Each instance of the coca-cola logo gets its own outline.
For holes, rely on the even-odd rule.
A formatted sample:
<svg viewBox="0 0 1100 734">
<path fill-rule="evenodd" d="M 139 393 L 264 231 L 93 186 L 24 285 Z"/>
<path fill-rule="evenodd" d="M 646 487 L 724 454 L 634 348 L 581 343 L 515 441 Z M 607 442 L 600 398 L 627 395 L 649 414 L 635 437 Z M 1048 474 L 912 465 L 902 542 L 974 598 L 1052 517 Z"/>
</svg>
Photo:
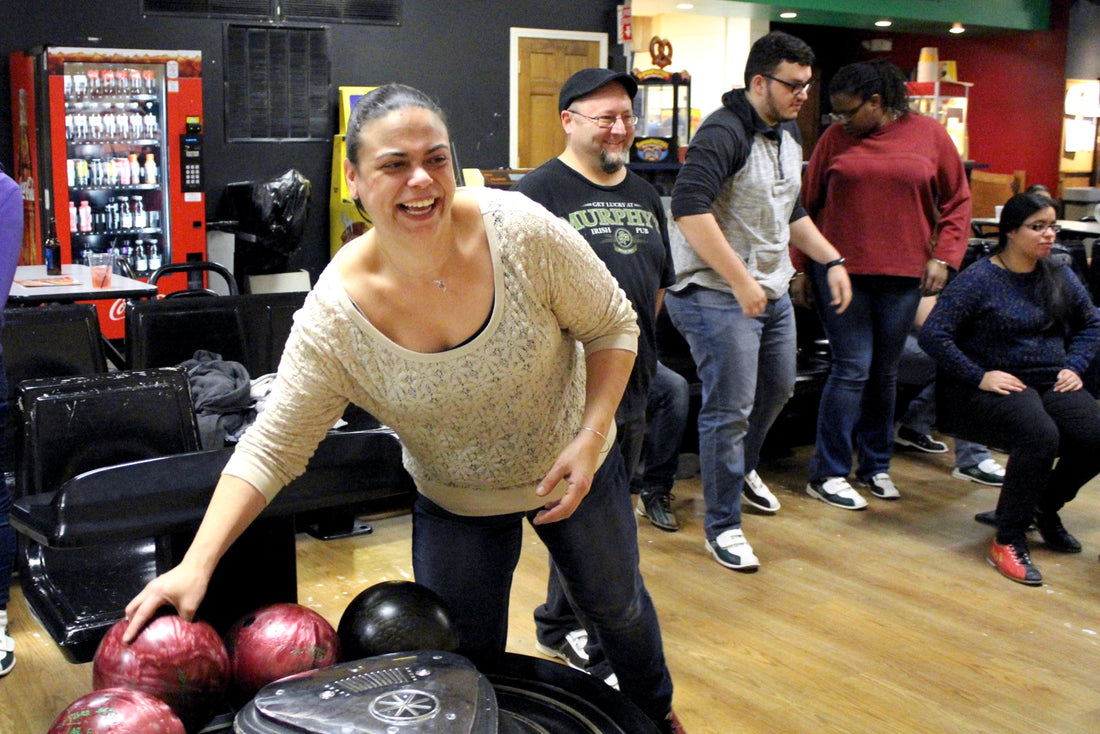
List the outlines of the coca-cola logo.
<svg viewBox="0 0 1100 734">
<path fill-rule="evenodd" d="M 116 299 L 112 304 L 108 312 L 108 318 L 112 321 L 123 321 L 125 314 L 125 299 Z"/>
</svg>

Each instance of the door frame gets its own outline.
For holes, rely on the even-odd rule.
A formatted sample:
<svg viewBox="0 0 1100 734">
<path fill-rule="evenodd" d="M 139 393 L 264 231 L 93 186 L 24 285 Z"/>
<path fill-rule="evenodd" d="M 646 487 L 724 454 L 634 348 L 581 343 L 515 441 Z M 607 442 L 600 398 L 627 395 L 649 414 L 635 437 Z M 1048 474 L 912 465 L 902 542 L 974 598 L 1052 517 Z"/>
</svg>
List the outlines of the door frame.
<svg viewBox="0 0 1100 734">
<path fill-rule="evenodd" d="M 558 40 L 579 40 L 599 43 L 599 54 L 605 65 L 608 54 L 608 33 L 510 27 L 509 60 L 509 168 L 518 167 L 518 100 L 519 78 L 519 38 L 542 38 Z"/>
</svg>

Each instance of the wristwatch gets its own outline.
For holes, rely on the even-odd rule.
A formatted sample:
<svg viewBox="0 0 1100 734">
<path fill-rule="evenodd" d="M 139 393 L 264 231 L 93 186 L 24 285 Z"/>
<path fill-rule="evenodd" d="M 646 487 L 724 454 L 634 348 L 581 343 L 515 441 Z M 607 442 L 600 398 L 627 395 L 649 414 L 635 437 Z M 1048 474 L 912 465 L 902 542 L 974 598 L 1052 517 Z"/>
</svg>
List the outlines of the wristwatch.
<svg viewBox="0 0 1100 734">
<path fill-rule="evenodd" d="M 825 269 L 827 270 L 832 268 L 836 266 L 842 266 L 846 264 L 846 260 L 844 257 L 840 257 L 825 264 Z"/>
</svg>

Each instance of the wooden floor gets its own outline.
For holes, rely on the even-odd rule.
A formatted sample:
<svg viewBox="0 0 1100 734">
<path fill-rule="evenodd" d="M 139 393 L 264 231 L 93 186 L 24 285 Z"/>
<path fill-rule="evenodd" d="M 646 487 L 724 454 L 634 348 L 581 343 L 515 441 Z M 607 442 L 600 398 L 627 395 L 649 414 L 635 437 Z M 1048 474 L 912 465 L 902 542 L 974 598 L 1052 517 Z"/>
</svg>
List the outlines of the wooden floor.
<svg viewBox="0 0 1100 734">
<path fill-rule="evenodd" d="M 1100 732 L 1100 484 L 1090 484 L 1062 518 L 1086 547 L 1081 555 L 1055 555 L 1033 541 L 1033 557 L 1047 580 L 1041 588 L 1024 587 L 1000 577 L 984 560 L 990 531 L 971 516 L 994 506 L 997 490 L 950 478 L 950 455 L 900 454 L 892 471 L 904 498 L 896 503 L 873 499 L 867 512 L 844 512 L 807 497 L 802 490 L 809 449 L 760 468 L 784 506 L 777 516 L 747 515 L 743 526 L 763 565 L 757 574 L 741 574 L 719 567 L 703 550 L 699 479 L 678 481 L 675 504 L 684 527 L 679 533 L 663 533 L 643 521 L 639 529 L 643 570 L 660 615 L 667 656 L 676 687 L 675 705 L 689 734 L 837 732 L 1049 732 Z M 372 536 L 325 542 L 299 536 L 300 600 L 336 624 L 344 606 L 363 588 L 381 580 L 411 578 L 408 515 L 375 521 Z M 90 690 L 91 666 L 68 664 L 26 608 L 16 586 L 9 614 L 19 663 L 0 683 L 0 733 L 42 733 L 69 702 Z M 530 531 L 513 592 L 509 649 L 535 655 L 531 611 L 544 594 L 547 555 Z"/>
</svg>

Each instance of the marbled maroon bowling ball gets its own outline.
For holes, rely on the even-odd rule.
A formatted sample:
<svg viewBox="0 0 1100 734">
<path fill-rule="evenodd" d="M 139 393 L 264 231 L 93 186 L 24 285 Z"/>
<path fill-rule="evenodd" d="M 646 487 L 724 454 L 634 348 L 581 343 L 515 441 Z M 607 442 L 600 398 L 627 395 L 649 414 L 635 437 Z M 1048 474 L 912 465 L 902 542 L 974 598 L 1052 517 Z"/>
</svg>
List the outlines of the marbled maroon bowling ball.
<svg viewBox="0 0 1100 734">
<path fill-rule="evenodd" d="M 147 693 L 127 688 L 110 688 L 94 691 L 77 699 L 62 711 L 46 734 L 185 734 L 185 727 L 168 704 Z"/>
<path fill-rule="evenodd" d="M 384 654 L 420 650 L 434 650 L 455 651 L 458 645 L 458 635 L 444 601 L 433 591 L 417 583 L 404 581 L 386 581 L 369 587 L 357 595 L 343 612 L 337 628 L 341 644 L 343 659 L 347 661 Z"/>
<path fill-rule="evenodd" d="M 326 619 L 313 610 L 295 603 L 275 603 L 261 608 L 243 616 L 228 631 L 225 639 L 228 650 L 235 698 L 249 699 L 266 684 L 286 676 L 332 665 L 340 660 L 340 643 L 335 629 Z"/>
<path fill-rule="evenodd" d="M 201 621 L 189 622 L 174 614 L 157 617 L 150 621 L 131 644 L 123 643 L 122 636 L 128 623 L 124 618 L 113 625 L 100 643 L 93 658 L 93 689 L 121 687 L 135 689 L 152 695 L 168 704 L 184 724 L 188 731 L 196 731 L 204 726 L 224 703 L 230 677 L 228 655 L 224 642 L 211 625 Z"/>
</svg>

